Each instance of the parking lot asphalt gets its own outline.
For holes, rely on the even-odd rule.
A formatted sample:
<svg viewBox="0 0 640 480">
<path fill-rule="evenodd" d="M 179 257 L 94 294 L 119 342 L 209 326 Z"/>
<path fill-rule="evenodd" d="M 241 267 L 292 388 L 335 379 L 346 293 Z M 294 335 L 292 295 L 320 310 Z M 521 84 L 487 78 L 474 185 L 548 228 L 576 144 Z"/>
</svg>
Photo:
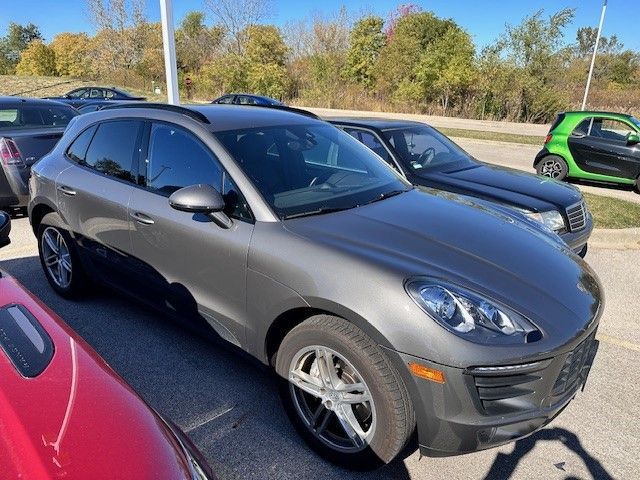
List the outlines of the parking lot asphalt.
<svg viewBox="0 0 640 480">
<path fill-rule="evenodd" d="M 71 302 L 58 297 L 46 282 L 38 260 L 36 243 L 26 218 L 14 220 L 10 246 L 0 251 L 0 267 L 17 278 L 82 336 L 153 407 L 187 431 L 222 479 L 438 479 L 515 478 L 520 479 L 617 478 L 638 479 L 640 431 L 637 409 L 640 392 L 640 318 L 640 297 L 637 292 L 640 281 L 640 251 L 589 250 L 587 260 L 597 272 L 604 286 L 607 302 L 599 331 L 600 350 L 585 388 L 557 419 L 540 432 L 516 443 L 496 449 L 458 457 L 420 459 L 415 447 L 407 449 L 402 458 L 374 473 L 355 473 L 341 469 L 325 462 L 308 450 L 290 425 L 280 405 L 274 380 L 269 371 L 231 348 L 194 335 L 177 323 L 107 290 L 97 288 L 86 300 Z"/>
</svg>

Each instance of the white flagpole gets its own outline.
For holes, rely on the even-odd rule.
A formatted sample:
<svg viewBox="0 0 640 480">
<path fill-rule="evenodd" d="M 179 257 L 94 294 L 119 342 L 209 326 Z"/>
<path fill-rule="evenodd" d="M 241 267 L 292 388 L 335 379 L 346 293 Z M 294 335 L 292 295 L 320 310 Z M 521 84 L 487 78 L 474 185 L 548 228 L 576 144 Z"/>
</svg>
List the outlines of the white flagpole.
<svg viewBox="0 0 640 480">
<path fill-rule="evenodd" d="M 172 3 L 172 0 L 160 0 L 160 4 L 162 28 L 164 53 L 165 68 L 167 92 L 168 104 L 180 105 L 177 75 L 177 68 L 175 48 L 175 38 Z"/>
<path fill-rule="evenodd" d="M 607 6 L 607 0 L 604 0 L 601 15 L 595 44 L 590 67 L 586 86 L 582 104 L 582 110 L 584 111 L 586 107 L 587 99 L 589 91 L 593 73 L 597 51 L 601 34 Z"/>
</svg>

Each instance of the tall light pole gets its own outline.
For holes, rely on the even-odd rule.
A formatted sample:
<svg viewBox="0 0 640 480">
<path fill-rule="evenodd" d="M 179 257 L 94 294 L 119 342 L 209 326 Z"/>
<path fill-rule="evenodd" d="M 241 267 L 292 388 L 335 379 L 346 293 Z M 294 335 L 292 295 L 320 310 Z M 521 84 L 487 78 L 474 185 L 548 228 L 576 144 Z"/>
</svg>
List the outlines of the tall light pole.
<svg viewBox="0 0 640 480">
<path fill-rule="evenodd" d="M 177 68 L 175 48 L 175 38 L 172 3 L 172 0 L 160 0 L 160 4 L 162 28 L 164 53 L 165 70 L 168 104 L 179 105 L 179 95 L 177 75 Z"/>
<path fill-rule="evenodd" d="M 603 0 L 603 3 L 601 15 L 595 43 L 589 72 L 586 86 L 582 104 L 582 110 L 584 111 L 586 107 L 587 98 L 592 78 L 595 62 L 597 52 L 602 30 L 604 20 L 607 6 L 607 0 Z"/>
</svg>

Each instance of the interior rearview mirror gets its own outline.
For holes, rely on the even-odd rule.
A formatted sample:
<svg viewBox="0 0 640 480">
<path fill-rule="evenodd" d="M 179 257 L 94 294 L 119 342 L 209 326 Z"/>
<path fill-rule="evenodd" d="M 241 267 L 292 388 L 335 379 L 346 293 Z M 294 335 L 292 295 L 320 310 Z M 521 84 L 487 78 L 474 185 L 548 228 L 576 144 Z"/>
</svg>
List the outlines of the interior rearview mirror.
<svg viewBox="0 0 640 480">
<path fill-rule="evenodd" d="M 636 133 L 629 133 L 627 137 L 627 144 L 630 145 L 634 145 L 640 143 L 640 134 Z"/>
<path fill-rule="evenodd" d="M 183 212 L 198 213 L 207 215 L 218 225 L 223 228 L 228 228 L 232 225 L 232 221 L 223 211 L 225 207 L 225 202 L 220 192 L 210 185 L 206 184 L 198 184 L 182 188 L 174 192 L 169 198 L 169 203 L 172 208 Z"/>
<path fill-rule="evenodd" d="M 11 224 L 9 215 L 5 211 L 0 211 L 0 248 L 5 246 L 9 244 L 10 242 L 9 234 L 11 229 Z"/>
</svg>

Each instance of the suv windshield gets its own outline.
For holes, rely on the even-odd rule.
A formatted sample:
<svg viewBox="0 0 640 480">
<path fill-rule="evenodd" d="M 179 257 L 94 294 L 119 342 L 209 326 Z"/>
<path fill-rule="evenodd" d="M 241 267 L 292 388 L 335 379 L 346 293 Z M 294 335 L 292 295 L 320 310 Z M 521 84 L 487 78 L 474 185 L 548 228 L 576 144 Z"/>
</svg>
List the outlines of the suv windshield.
<svg viewBox="0 0 640 480">
<path fill-rule="evenodd" d="M 0 131 L 5 130 L 66 126 L 70 121 L 74 117 L 79 114 L 72 108 L 64 105 L 55 106 L 45 105 L 41 106 L 30 105 L 25 106 L 14 106 L 0 107 Z"/>
<path fill-rule="evenodd" d="M 411 189 L 408 185 L 371 151 L 347 134 L 330 125 L 316 124 L 269 127 L 217 132 L 217 136 L 259 190 L 264 198 L 281 219 L 319 214 L 352 208 Z"/>
<path fill-rule="evenodd" d="M 475 164 L 472 158 L 463 150 L 445 136 L 427 125 L 418 125 L 408 127 L 394 128 L 383 131 L 384 135 L 407 166 L 417 174 L 421 172 L 437 170 L 442 171 L 449 171 L 467 168 Z"/>
<path fill-rule="evenodd" d="M 632 116 L 630 118 L 632 122 L 636 127 L 640 128 L 640 120 Z"/>
</svg>

